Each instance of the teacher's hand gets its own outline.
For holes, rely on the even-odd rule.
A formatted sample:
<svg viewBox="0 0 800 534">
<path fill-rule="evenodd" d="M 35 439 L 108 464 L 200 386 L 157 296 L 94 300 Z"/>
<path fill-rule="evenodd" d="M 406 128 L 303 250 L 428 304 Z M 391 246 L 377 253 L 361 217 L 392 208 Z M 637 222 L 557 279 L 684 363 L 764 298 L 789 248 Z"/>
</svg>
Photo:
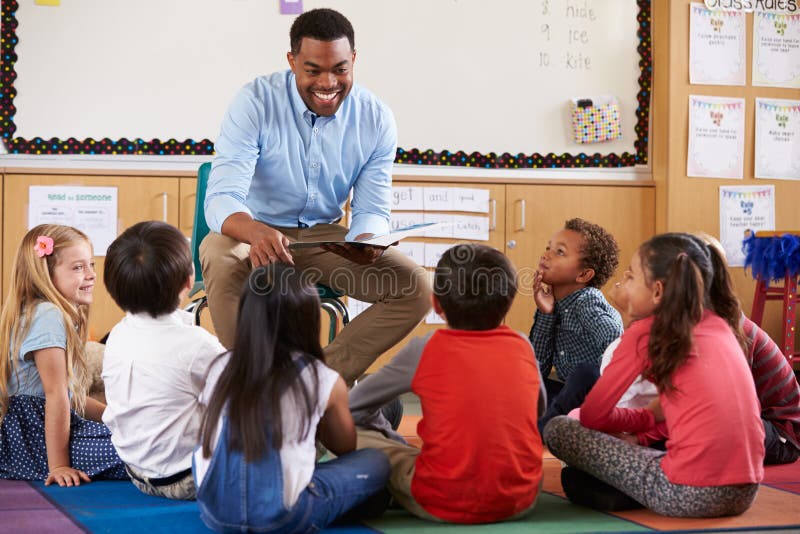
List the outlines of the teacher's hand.
<svg viewBox="0 0 800 534">
<path fill-rule="evenodd" d="M 293 259 L 288 250 L 290 242 L 288 238 L 280 232 L 266 225 L 256 222 L 250 229 L 249 235 L 250 251 L 249 256 L 253 267 L 265 266 L 277 262 L 285 262 L 293 265 Z"/>
<path fill-rule="evenodd" d="M 387 247 L 359 244 L 348 243 L 346 244 L 330 244 L 321 246 L 323 249 L 341 256 L 355 263 L 363 265 L 368 265 L 373 263 L 382 256 Z M 364 233 L 357 236 L 354 240 L 359 240 L 368 239 L 375 234 Z"/>
</svg>

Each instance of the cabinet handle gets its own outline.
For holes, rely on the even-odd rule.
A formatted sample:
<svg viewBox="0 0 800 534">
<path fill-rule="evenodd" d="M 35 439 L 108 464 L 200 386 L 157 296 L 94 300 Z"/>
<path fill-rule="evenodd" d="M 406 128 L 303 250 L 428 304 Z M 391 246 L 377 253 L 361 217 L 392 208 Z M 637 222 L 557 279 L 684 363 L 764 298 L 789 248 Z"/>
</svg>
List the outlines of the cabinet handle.
<svg viewBox="0 0 800 534">
<path fill-rule="evenodd" d="M 164 223 L 168 222 L 168 192 L 164 192 L 160 195 L 162 195 L 162 219 Z"/>
<path fill-rule="evenodd" d="M 524 231 L 526 228 L 526 199 L 519 199 L 515 202 L 520 204 L 521 211 L 520 220 L 521 224 L 517 229 L 517 231 Z"/>
<path fill-rule="evenodd" d="M 489 231 L 495 231 L 497 227 L 497 203 L 496 199 L 490 199 L 491 213 L 490 226 Z"/>
</svg>

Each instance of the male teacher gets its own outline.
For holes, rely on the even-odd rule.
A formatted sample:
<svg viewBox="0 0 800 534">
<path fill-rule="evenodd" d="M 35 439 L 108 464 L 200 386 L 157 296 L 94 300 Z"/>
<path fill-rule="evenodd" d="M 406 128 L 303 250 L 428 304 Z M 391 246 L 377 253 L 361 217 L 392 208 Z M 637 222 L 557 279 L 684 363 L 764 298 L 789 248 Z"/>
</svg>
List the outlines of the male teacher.
<svg viewBox="0 0 800 534">
<path fill-rule="evenodd" d="M 325 350 L 327 363 L 351 385 L 374 360 L 412 330 L 429 310 L 430 282 L 425 270 L 392 248 L 344 245 L 289 249 L 290 242 L 353 240 L 389 232 L 392 171 L 397 141 L 396 126 L 391 111 L 369 91 L 353 83 L 353 68 L 356 55 L 353 28 L 345 17 L 332 9 L 314 9 L 295 18 L 290 31 L 290 50 L 287 54 L 290 70 L 259 77 L 242 88 L 232 102 L 221 125 L 205 201 L 205 214 L 211 232 L 201 244 L 200 253 L 204 280 L 214 327 L 222 344 L 231 349 L 234 340 L 238 302 L 245 282 L 253 268 L 277 262 L 291 263 L 317 281 L 373 306 L 356 317 Z M 351 226 L 349 230 L 340 223 L 351 189 Z"/>
</svg>

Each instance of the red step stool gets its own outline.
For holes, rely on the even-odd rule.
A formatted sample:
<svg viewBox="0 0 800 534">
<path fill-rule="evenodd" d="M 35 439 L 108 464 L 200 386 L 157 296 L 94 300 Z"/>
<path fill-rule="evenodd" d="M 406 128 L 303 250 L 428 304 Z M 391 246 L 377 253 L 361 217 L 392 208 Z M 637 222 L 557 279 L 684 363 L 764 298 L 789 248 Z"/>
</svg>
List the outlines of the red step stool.
<svg viewBox="0 0 800 534">
<path fill-rule="evenodd" d="M 765 303 L 770 300 L 778 300 L 783 301 L 782 337 L 777 343 L 782 350 L 791 365 L 796 358 L 800 357 L 800 352 L 795 351 L 796 308 L 798 301 L 797 289 L 798 283 L 798 273 L 792 274 L 788 269 L 781 285 L 770 286 L 770 279 L 759 272 L 756 276 L 756 286 L 751 316 L 751 320 L 760 326 L 763 318 Z M 755 234 L 756 239 L 781 237 L 787 234 L 800 236 L 800 232 L 796 231 L 760 231 Z"/>
</svg>

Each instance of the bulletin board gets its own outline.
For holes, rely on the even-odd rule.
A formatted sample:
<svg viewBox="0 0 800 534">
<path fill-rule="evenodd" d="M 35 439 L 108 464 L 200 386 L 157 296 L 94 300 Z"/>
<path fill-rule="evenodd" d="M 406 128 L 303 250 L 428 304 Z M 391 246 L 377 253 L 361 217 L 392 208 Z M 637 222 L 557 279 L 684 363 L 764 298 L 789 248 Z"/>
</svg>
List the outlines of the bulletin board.
<svg viewBox="0 0 800 534">
<path fill-rule="evenodd" d="M 331 7 L 347 15 L 356 31 L 355 80 L 389 105 L 398 123 L 397 163 L 494 168 L 626 167 L 647 164 L 652 71 L 650 0 L 414 0 L 328 1 L 305 0 L 304 8 Z M 280 15 L 277 0 L 61 0 L 59 7 L 36 6 L 33 0 L 2 0 L 2 55 L 0 133 L 10 154 L 209 155 L 229 101 L 240 87 L 257 76 L 288 68 L 285 56 L 292 16 Z M 612 95 L 619 102 L 620 139 L 582 145 L 573 139 L 570 100 Z"/>
</svg>

